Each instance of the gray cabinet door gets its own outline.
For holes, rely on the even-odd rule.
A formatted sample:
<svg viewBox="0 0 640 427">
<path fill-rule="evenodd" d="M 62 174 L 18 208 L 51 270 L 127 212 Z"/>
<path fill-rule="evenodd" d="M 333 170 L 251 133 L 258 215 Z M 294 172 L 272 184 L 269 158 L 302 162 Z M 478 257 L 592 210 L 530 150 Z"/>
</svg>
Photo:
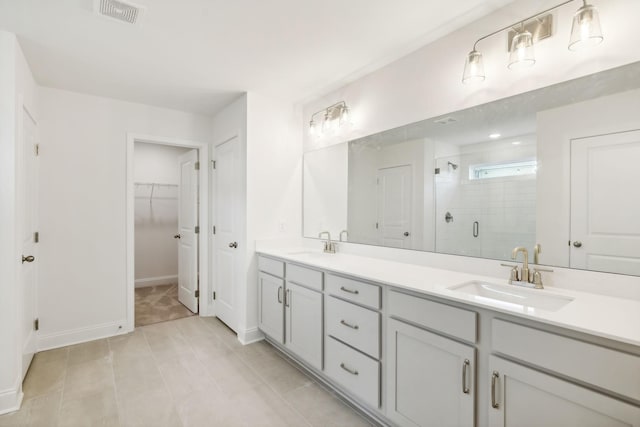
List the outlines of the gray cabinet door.
<svg viewBox="0 0 640 427">
<path fill-rule="evenodd" d="M 640 408 L 535 370 L 491 355 L 490 364 L 491 388 L 490 392 L 489 426 L 494 427 L 536 427 L 540 426 L 577 427 L 640 427 Z"/>
<path fill-rule="evenodd" d="M 260 271 L 259 276 L 258 290 L 259 294 L 259 327 L 262 331 L 273 339 L 280 343 L 284 343 L 284 310 L 283 306 L 284 290 L 284 280 L 275 277 Z"/>
<path fill-rule="evenodd" d="M 400 426 L 461 426 L 470 427 L 474 425 L 475 413 L 475 348 L 429 332 L 393 319 L 389 319 L 387 334 L 387 392 L 388 402 L 387 417 Z"/>
<path fill-rule="evenodd" d="M 308 289 L 287 281 L 286 288 L 285 306 L 286 328 L 285 346 L 316 369 L 322 369 L 322 334 L 323 316 L 322 293 Z"/>
</svg>

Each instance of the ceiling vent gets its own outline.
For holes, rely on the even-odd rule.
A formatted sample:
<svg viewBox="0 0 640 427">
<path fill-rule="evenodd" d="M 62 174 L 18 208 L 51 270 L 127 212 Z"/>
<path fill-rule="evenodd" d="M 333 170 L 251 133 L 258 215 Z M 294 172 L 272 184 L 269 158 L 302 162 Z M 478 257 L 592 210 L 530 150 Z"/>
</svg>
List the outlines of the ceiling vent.
<svg viewBox="0 0 640 427">
<path fill-rule="evenodd" d="M 442 125 L 446 125 L 457 122 L 457 121 L 458 120 L 453 117 L 449 116 L 449 117 L 442 118 L 434 120 L 434 123 L 440 124 Z"/>
<path fill-rule="evenodd" d="M 94 4 L 95 12 L 102 16 L 122 22 L 130 24 L 139 24 L 145 9 L 140 6 L 131 3 L 115 0 L 95 0 Z"/>
</svg>

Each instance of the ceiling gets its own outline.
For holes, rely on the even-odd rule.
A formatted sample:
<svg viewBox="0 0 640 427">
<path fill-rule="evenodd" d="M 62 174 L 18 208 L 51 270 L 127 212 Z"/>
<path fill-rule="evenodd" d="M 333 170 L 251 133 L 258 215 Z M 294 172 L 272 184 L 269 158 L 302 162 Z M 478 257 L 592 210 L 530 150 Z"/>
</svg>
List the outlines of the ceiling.
<svg viewBox="0 0 640 427">
<path fill-rule="evenodd" d="M 93 12 L 93 0 L 0 0 L 0 29 L 16 33 L 36 79 L 41 85 L 205 114 L 213 114 L 244 91 L 253 91 L 294 102 L 309 100 L 378 68 L 512 1 L 507 0 L 325 0 L 321 2 L 302 0 L 134 0 L 136 4 L 147 7 L 140 25 L 123 24 L 97 15 Z"/>
</svg>

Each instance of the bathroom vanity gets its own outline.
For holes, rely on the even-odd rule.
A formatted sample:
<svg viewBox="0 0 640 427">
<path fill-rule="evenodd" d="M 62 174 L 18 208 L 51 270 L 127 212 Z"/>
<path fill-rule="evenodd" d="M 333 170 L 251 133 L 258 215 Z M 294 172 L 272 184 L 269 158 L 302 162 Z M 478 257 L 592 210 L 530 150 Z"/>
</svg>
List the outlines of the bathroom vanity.
<svg viewBox="0 0 640 427">
<path fill-rule="evenodd" d="M 405 426 L 640 426 L 640 302 L 561 289 L 523 289 L 507 284 L 506 278 L 485 277 L 410 264 L 346 254 L 329 254 L 307 250 L 259 249 L 259 325 L 268 341 L 352 404 L 382 424 Z"/>
</svg>

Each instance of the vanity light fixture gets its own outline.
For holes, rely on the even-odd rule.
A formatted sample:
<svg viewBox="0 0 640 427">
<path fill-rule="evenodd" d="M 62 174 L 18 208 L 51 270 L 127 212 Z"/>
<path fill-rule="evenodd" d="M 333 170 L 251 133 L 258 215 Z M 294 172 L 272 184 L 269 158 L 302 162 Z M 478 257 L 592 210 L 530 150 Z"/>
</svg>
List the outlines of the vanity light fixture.
<svg viewBox="0 0 640 427">
<path fill-rule="evenodd" d="M 574 15 L 570 40 L 568 48 L 573 51 L 594 46 L 600 44 L 603 40 L 598 11 L 595 7 L 586 3 L 586 0 L 583 0 L 583 5 Z"/>
<path fill-rule="evenodd" d="M 533 35 L 528 31 L 524 30 L 524 25 L 523 22 L 521 26 L 522 30 L 515 35 L 512 40 L 510 57 L 508 67 L 510 69 L 515 69 L 533 66 L 535 63 L 535 58 L 533 44 Z"/>
<path fill-rule="evenodd" d="M 514 69 L 535 65 L 534 43 L 552 35 L 552 15 L 547 13 L 575 0 L 567 0 L 557 5 L 479 38 L 474 44 L 473 48 L 466 58 L 462 81 L 463 83 L 484 81 L 486 76 L 484 71 L 483 54 L 476 49 L 479 42 L 492 36 L 511 29 L 509 48 L 510 55 L 507 68 Z M 603 39 L 598 12 L 594 6 L 587 4 L 586 0 L 581 0 L 583 4 L 574 15 L 568 48 L 573 51 L 587 47 L 595 46 L 603 41 Z"/>
<path fill-rule="evenodd" d="M 343 126 L 351 124 L 351 120 L 349 108 L 344 101 L 340 101 L 324 109 L 318 111 L 312 114 L 309 124 L 309 131 L 310 135 L 319 137 L 324 134 L 331 134 L 335 133 Z"/>
</svg>

